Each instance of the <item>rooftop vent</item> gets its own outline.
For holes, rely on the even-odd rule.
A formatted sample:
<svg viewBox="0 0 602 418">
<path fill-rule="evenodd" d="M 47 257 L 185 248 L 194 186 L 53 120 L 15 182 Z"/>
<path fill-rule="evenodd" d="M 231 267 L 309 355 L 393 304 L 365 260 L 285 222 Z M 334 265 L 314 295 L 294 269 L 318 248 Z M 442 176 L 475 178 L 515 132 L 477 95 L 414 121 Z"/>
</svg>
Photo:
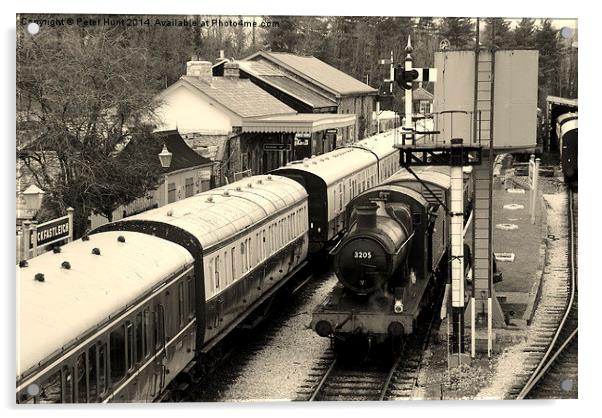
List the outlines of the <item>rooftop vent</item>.
<svg viewBox="0 0 602 418">
<path fill-rule="evenodd" d="M 253 188 L 252 183 L 248 183 L 247 186 L 248 188 L 252 188 L 252 186 Z"/>
<path fill-rule="evenodd" d="M 44 282 L 45 280 L 44 274 L 42 273 L 38 273 L 34 276 L 34 280 L 40 282 Z"/>
<path fill-rule="evenodd" d="M 267 178 L 267 180 L 271 181 L 272 180 L 273 180 L 271 175 L 268 175 Z"/>
<path fill-rule="evenodd" d="M 19 267 L 21 268 L 28 267 L 28 263 L 27 260 L 21 260 L 19 263 Z"/>
<path fill-rule="evenodd" d="M 89 235 L 86 234 L 82 236 L 81 240 L 84 241 L 89 241 L 90 239 Z"/>
<path fill-rule="evenodd" d="M 63 263 L 62 261 L 61 268 L 69 270 L 70 268 L 71 270 L 71 266 L 69 262 L 68 261 L 64 261 Z"/>
<path fill-rule="evenodd" d="M 100 255 L 101 253 L 99 248 L 96 247 L 92 249 L 92 254 L 95 255 Z"/>
<path fill-rule="evenodd" d="M 241 191 L 243 189 L 239 186 L 237 186 L 236 189 L 237 191 Z"/>
<path fill-rule="evenodd" d="M 125 237 L 121 235 L 120 236 L 119 235 L 117 239 L 118 241 L 119 242 L 124 243 L 125 241 Z"/>
<path fill-rule="evenodd" d="M 56 245 L 53 249 L 53 253 L 58 254 L 56 253 L 61 253 L 61 247 L 57 246 Z"/>
<path fill-rule="evenodd" d="M 228 192 L 227 190 L 223 192 L 223 196 L 225 197 L 229 197 L 230 195 L 229 190 Z"/>
<path fill-rule="evenodd" d="M 260 179 L 260 181 L 259 179 L 257 183 L 259 184 L 263 184 L 263 180 Z"/>
<path fill-rule="evenodd" d="M 212 196 L 208 196 L 206 200 L 206 202 L 211 203 L 213 203 L 213 198 Z"/>
</svg>

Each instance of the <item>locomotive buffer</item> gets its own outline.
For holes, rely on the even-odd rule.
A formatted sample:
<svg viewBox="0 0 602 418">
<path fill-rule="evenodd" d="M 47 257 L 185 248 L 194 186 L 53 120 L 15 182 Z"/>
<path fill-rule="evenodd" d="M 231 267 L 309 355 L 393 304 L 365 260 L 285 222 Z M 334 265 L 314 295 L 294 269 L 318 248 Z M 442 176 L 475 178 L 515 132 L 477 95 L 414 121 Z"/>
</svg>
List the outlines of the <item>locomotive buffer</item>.
<svg viewBox="0 0 602 418">
<path fill-rule="evenodd" d="M 444 203 L 440 202 L 450 218 L 450 244 L 452 325 L 452 352 L 458 353 L 458 363 L 461 363 L 461 354 L 465 352 L 464 341 L 464 320 L 465 298 L 464 285 L 465 281 L 464 262 L 464 227 L 463 182 L 463 166 L 481 165 L 482 147 L 476 144 L 464 145 L 462 138 L 453 138 L 449 142 L 428 141 L 416 142 L 416 134 L 435 135 L 440 133 L 436 131 L 426 132 L 417 132 L 412 126 L 412 83 L 416 81 L 436 81 L 436 69 L 417 69 L 412 67 L 412 46 L 408 38 L 404 67 L 397 67 L 395 73 L 395 80 L 405 91 L 405 116 L 402 137 L 400 142 L 396 142 L 395 146 L 400 149 L 400 165 L 406 169 L 428 189 L 428 188 L 412 170 L 410 166 L 450 166 L 451 182 L 451 204 L 448 208 Z"/>
</svg>

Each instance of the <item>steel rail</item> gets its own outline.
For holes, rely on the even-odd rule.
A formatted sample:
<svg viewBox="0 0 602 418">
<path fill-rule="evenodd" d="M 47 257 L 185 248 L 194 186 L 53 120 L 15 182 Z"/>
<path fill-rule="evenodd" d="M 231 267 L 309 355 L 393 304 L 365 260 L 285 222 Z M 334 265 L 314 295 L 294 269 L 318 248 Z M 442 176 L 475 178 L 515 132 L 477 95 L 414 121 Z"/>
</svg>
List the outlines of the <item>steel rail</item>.
<svg viewBox="0 0 602 418">
<path fill-rule="evenodd" d="M 320 392 L 324 384 L 327 380 L 337 362 L 337 358 L 335 357 L 331 364 L 324 375 L 321 379 L 317 386 L 314 390 L 311 396 L 308 401 L 315 401 L 315 400 L 317 396 Z"/>
<path fill-rule="evenodd" d="M 570 187 L 568 191 L 569 203 L 569 259 L 570 281 L 570 297 L 565 312 L 550 344 L 543 357 L 523 388 L 517 396 L 518 401 L 524 399 L 532 390 L 541 379 L 559 355 L 579 331 L 577 326 L 566 339 L 561 346 L 554 351 L 557 341 L 563 331 L 565 331 L 565 325 L 573 307 L 576 291 L 575 258 L 575 231 L 573 205 L 573 193 Z"/>
</svg>

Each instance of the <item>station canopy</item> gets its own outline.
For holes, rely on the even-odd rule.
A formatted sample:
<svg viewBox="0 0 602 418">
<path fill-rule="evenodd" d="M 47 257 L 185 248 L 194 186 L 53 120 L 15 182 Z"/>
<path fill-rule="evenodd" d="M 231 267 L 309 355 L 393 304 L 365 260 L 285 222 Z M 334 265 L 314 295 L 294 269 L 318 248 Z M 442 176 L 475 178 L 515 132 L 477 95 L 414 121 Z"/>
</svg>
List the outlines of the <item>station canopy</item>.
<svg viewBox="0 0 602 418">
<path fill-rule="evenodd" d="M 306 113 L 291 115 L 278 115 L 252 118 L 244 120 L 242 126 L 242 132 L 249 133 L 276 133 L 278 132 L 302 134 L 309 134 L 330 129 L 337 129 L 355 125 L 356 118 L 355 114 Z"/>
</svg>

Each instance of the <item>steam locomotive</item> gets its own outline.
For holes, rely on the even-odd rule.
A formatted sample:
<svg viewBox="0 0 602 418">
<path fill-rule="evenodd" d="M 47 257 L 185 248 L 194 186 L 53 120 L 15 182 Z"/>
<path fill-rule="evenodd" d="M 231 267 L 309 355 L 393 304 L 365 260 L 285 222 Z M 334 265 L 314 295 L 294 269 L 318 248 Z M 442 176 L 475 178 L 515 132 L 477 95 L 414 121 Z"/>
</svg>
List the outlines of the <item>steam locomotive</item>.
<svg viewBox="0 0 602 418">
<path fill-rule="evenodd" d="M 338 281 L 333 291 L 312 314 L 311 328 L 319 335 L 333 339 L 336 349 L 343 352 L 350 346 L 358 353 L 380 344 L 390 341 L 395 349 L 403 337 L 415 332 L 418 317 L 426 305 L 432 302 L 434 294 L 442 278 L 447 276 L 447 261 L 448 238 L 450 225 L 442 203 L 450 205 L 450 178 L 449 167 L 426 167 L 415 170 L 420 181 L 403 169 L 382 184 L 355 197 L 347 207 L 346 215 L 348 227 L 346 234 L 332 252 L 334 268 Z M 466 208 L 470 203 L 469 182 L 464 183 L 464 201 Z"/>
</svg>

